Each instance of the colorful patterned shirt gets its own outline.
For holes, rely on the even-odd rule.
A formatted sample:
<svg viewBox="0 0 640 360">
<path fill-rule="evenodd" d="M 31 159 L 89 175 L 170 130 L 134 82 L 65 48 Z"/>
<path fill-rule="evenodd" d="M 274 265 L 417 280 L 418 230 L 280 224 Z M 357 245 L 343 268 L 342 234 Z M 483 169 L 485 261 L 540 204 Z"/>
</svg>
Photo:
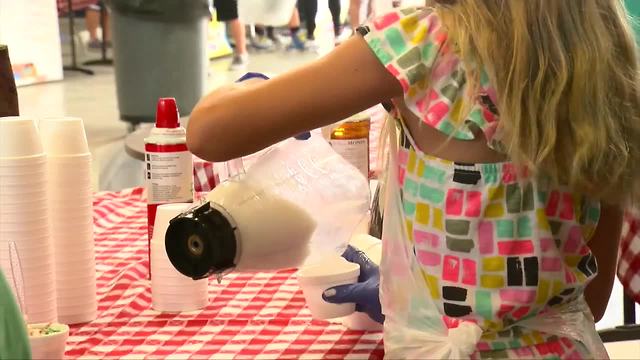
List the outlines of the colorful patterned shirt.
<svg viewBox="0 0 640 360">
<path fill-rule="evenodd" d="M 473 357 L 492 358 L 583 358 L 589 356 L 584 345 L 577 340 L 518 327 L 522 320 L 538 316 L 551 308 L 571 302 L 582 296 L 585 286 L 597 273 L 595 258 L 586 244 L 599 220 L 600 203 L 575 194 L 563 187 L 550 188 L 543 182 L 521 176 L 513 163 L 463 164 L 432 157 L 420 151 L 402 121 L 398 121 L 401 131 L 397 173 L 407 238 L 382 240 L 403 242 L 388 249 L 410 249 L 409 265 L 411 273 L 420 273 L 423 287 L 441 315 L 453 322 L 460 320 L 473 322 L 484 330 Z M 452 46 L 437 14 L 428 9 L 404 9 L 391 12 L 373 21 L 366 32 L 365 39 L 383 65 L 402 84 L 406 106 L 426 125 L 461 140 L 474 139 L 474 130 L 480 129 L 492 148 L 499 148 L 498 117 L 495 107 L 496 93 L 486 76 L 482 76 L 479 93 L 473 97 L 466 96 L 468 82 L 463 63 Z M 423 314 L 428 302 L 413 298 L 404 306 L 408 314 Z M 382 269 L 382 275 L 400 283 L 399 274 L 407 273 L 394 268 L 394 261 L 389 259 L 389 269 Z M 402 287 L 390 285 L 387 292 L 391 306 L 395 299 L 407 298 Z M 425 327 L 423 318 L 405 316 L 411 329 Z M 466 117 L 461 109 L 472 109 Z M 474 99 L 474 104 L 464 104 L 470 98 Z M 398 341 L 398 334 L 388 334 Z M 384 254 L 392 258 L 394 253 Z"/>
</svg>

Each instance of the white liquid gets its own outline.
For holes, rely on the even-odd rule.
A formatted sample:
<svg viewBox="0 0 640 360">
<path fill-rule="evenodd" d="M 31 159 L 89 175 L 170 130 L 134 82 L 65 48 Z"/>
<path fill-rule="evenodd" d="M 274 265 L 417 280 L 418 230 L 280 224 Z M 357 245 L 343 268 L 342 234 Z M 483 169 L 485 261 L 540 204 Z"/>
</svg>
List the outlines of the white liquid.
<svg viewBox="0 0 640 360">
<path fill-rule="evenodd" d="M 273 270 L 298 267 L 303 264 L 310 252 L 310 240 L 317 226 L 316 222 L 305 209 L 277 195 L 267 191 L 257 191 L 244 182 L 227 181 L 217 187 L 209 193 L 208 200 L 223 207 L 232 217 L 237 226 L 239 253 L 236 270 L 241 271 L 252 271 Z"/>
</svg>

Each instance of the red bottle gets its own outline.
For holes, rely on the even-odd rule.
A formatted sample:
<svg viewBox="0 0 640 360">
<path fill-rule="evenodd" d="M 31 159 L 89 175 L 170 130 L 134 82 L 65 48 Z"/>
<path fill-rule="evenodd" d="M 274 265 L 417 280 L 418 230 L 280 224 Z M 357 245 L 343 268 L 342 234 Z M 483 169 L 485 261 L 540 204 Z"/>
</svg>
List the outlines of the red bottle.
<svg viewBox="0 0 640 360">
<path fill-rule="evenodd" d="M 150 242 L 152 238 L 157 207 L 163 204 L 193 202 L 193 164 L 192 155 L 188 150 L 186 143 L 186 129 L 180 126 L 178 108 L 174 98 L 160 98 L 157 104 L 156 121 L 155 127 L 151 131 L 149 137 L 145 138 L 145 183 L 147 192 L 148 212 L 149 266 L 150 262 Z M 149 267 L 149 277 L 152 275 Z"/>
</svg>

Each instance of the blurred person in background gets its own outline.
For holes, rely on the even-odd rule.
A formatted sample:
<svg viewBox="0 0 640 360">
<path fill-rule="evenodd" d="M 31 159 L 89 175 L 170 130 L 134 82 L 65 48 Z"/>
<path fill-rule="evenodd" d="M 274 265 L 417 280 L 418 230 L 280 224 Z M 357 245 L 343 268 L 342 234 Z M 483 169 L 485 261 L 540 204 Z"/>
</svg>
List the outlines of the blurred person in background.
<svg viewBox="0 0 640 360">
<path fill-rule="evenodd" d="M 85 13 L 85 23 L 90 36 L 88 47 L 91 49 L 101 49 L 103 40 L 107 47 L 111 47 L 111 35 L 109 21 L 109 12 L 104 10 L 104 22 L 101 18 L 101 11 L 105 6 L 104 1 L 95 1 L 95 3 L 88 6 Z M 105 28 L 102 28 L 102 38 L 98 38 L 98 29 L 102 27 L 103 23 Z"/>
<path fill-rule="evenodd" d="M 349 13 L 349 19 L 353 32 L 368 18 L 372 16 L 374 7 L 374 0 L 350 0 Z"/>
<path fill-rule="evenodd" d="M 255 48 L 259 50 L 274 50 L 282 46 L 282 41 L 280 37 L 276 32 L 274 26 L 267 26 L 256 24 L 255 27 L 255 32 L 256 36 L 252 38 L 251 45 Z"/>
<path fill-rule="evenodd" d="M 218 21 L 228 23 L 235 46 L 234 50 L 233 59 L 229 69 L 230 71 L 241 70 L 247 67 L 249 62 L 249 58 L 246 45 L 246 31 L 243 23 L 239 20 L 237 0 L 214 0 L 213 4 L 215 8 Z"/>
<path fill-rule="evenodd" d="M 297 7 L 294 12 L 290 26 L 292 41 L 288 48 L 290 50 L 316 50 L 318 47 L 315 41 L 316 19 L 318 8 L 318 0 L 297 0 Z M 337 45 L 341 40 L 341 36 L 343 27 L 341 21 L 341 0 L 328 0 L 328 3 L 332 18 L 335 41 Z M 298 35 L 300 20 L 304 21 L 306 30 L 306 41 L 303 41 Z M 293 24 L 298 26 L 291 26 Z"/>
</svg>

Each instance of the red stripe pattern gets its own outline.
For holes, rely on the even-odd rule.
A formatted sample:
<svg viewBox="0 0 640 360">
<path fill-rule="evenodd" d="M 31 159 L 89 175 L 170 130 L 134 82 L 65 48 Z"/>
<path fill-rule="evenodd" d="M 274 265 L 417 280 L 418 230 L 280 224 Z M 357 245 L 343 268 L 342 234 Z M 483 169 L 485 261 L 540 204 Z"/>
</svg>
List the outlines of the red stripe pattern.
<svg viewBox="0 0 640 360">
<path fill-rule="evenodd" d="M 84 10 L 89 6 L 97 4 L 99 0 L 71 0 L 71 6 L 73 11 L 77 11 Z M 57 0 L 57 6 L 59 14 L 67 14 L 69 7 L 68 0 Z"/>
<path fill-rule="evenodd" d="M 225 277 L 221 285 L 212 280 L 209 286 L 209 305 L 201 311 L 177 314 L 165 314 L 152 310 L 150 284 L 146 277 L 148 268 L 147 253 L 146 197 L 142 189 L 136 188 L 116 193 L 112 192 L 98 193 L 94 201 L 94 214 L 96 250 L 96 267 L 98 283 L 99 314 L 97 320 L 90 323 L 72 326 L 67 344 L 66 356 L 70 358 L 95 358 L 116 359 L 124 357 L 139 359 L 152 359 L 172 357 L 185 358 L 246 359 L 262 358 L 273 359 L 323 358 L 332 359 L 383 359 L 382 334 L 348 330 L 338 324 L 312 320 L 293 271 L 282 271 L 275 273 L 233 274 Z"/>
<path fill-rule="evenodd" d="M 630 210 L 625 214 L 625 218 L 622 235 L 617 273 L 618 277 L 624 288 L 626 293 L 638 303 L 640 303 L 640 211 L 636 210 Z"/>
</svg>

